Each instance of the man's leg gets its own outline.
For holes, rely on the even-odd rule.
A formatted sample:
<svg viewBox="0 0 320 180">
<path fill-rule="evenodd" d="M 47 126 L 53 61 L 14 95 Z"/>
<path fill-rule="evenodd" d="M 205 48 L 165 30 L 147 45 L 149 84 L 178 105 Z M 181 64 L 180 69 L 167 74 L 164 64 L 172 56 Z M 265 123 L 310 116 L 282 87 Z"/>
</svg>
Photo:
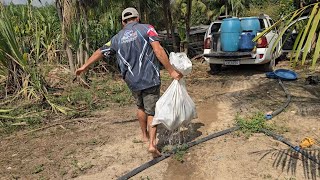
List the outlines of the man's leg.
<svg viewBox="0 0 320 180">
<path fill-rule="evenodd" d="M 152 154 L 154 158 L 157 157 L 161 156 L 161 154 L 158 150 L 156 146 L 156 136 L 157 128 L 156 126 L 152 126 L 153 116 L 150 116 L 150 114 L 147 118 L 148 122 L 149 132 L 149 146 L 148 151 Z"/>
<path fill-rule="evenodd" d="M 144 142 L 148 142 L 149 138 L 148 139 L 149 135 L 147 129 L 147 115 L 144 111 L 143 109 L 139 108 L 138 107 L 137 113 L 137 117 L 139 121 L 140 126 L 142 131 L 142 141 Z"/>
</svg>

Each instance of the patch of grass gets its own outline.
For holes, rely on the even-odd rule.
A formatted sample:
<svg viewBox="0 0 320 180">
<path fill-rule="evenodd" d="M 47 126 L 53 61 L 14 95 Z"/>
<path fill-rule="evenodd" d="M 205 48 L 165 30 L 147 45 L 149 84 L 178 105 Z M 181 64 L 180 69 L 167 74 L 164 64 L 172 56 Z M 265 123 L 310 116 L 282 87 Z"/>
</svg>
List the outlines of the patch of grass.
<svg viewBox="0 0 320 180">
<path fill-rule="evenodd" d="M 86 163 L 88 162 L 81 164 L 83 163 L 80 163 L 76 160 L 75 159 L 72 161 L 72 165 L 78 170 L 82 172 L 88 169 L 90 169 L 95 165 L 90 164 L 92 163 Z"/>
<path fill-rule="evenodd" d="M 65 89 L 51 89 L 47 97 L 51 103 L 68 108 L 67 115 L 54 113 L 51 109 L 50 105 L 41 100 L 35 101 L 28 100 L 21 102 L 21 99 L 17 99 L 4 106 L 1 107 L 2 110 L 13 109 L 12 111 L 0 111 L 0 135 L 7 134 L 26 128 L 34 128 L 46 121 L 57 118 L 57 116 L 64 116 L 67 118 L 73 118 L 89 116 L 92 111 L 100 110 L 114 104 L 121 106 L 131 104 L 133 99 L 130 91 L 125 82 L 121 79 L 113 79 L 110 77 L 100 76 L 102 77 L 93 77 L 90 83 L 90 88 L 86 88 L 78 84 L 74 83 L 66 84 L 63 88 Z"/>
<path fill-rule="evenodd" d="M 149 177 L 149 176 L 144 177 L 140 176 L 140 180 L 151 180 Z"/>
<path fill-rule="evenodd" d="M 46 113 L 44 112 L 41 104 L 34 103 L 34 104 L 27 103 L 23 102 L 19 102 L 22 103 L 17 105 L 14 104 L 8 105 L 4 107 L 0 107 L 3 109 L 7 109 L 9 111 L 1 111 L 0 114 L 0 134 L 9 134 L 15 131 L 20 130 L 26 128 L 32 128 L 37 127 L 42 123 L 41 119 L 45 117 Z"/>
<path fill-rule="evenodd" d="M 274 125 L 267 124 L 265 118 L 264 114 L 260 112 L 258 112 L 248 117 L 240 117 L 238 114 L 236 117 L 236 123 L 240 128 L 241 132 L 242 132 L 248 137 L 252 135 L 252 133 L 257 133 L 261 131 L 261 129 L 266 129 L 271 130 L 275 129 Z"/>
<path fill-rule="evenodd" d="M 62 104 L 72 109 L 76 109 L 81 111 L 86 110 L 97 110 L 102 109 L 106 107 L 111 103 L 117 103 L 120 105 L 124 105 L 130 103 L 131 97 L 131 92 L 123 80 L 114 80 L 110 78 L 100 77 L 93 77 L 90 83 L 90 88 L 85 88 L 76 84 L 66 87 L 64 91 L 59 95 L 54 98 L 54 102 L 58 104 Z"/>
<path fill-rule="evenodd" d="M 94 138 L 92 139 L 90 139 L 87 143 L 87 145 L 93 146 L 96 145 L 104 143 L 103 142 Z"/>
<path fill-rule="evenodd" d="M 44 169 L 44 164 L 40 164 L 40 165 L 35 166 L 33 171 L 32 174 L 37 174 L 43 171 Z"/>
<path fill-rule="evenodd" d="M 133 143 L 143 143 L 143 141 L 135 138 L 135 139 L 132 140 Z"/>
<path fill-rule="evenodd" d="M 177 145 L 167 145 L 162 148 L 162 152 L 165 153 L 173 153 L 174 155 L 174 159 L 175 159 L 180 162 L 184 162 L 184 156 L 187 152 L 188 148 L 188 145 L 184 143 L 185 144 Z"/>
<path fill-rule="evenodd" d="M 110 85 L 108 89 L 110 94 L 107 94 L 110 96 L 111 102 L 115 103 L 119 103 L 120 105 L 124 105 L 130 102 L 131 96 L 131 92 L 127 85 L 124 83 L 117 83 Z"/>
<path fill-rule="evenodd" d="M 264 179 L 272 179 L 272 175 L 270 174 L 263 174 L 262 177 Z"/>
<path fill-rule="evenodd" d="M 175 159 L 180 162 L 182 162 L 180 163 L 184 162 L 184 156 L 187 152 L 188 149 L 188 145 L 186 144 L 180 144 L 182 145 L 177 145 L 173 150 L 174 155 L 174 159 Z"/>
</svg>

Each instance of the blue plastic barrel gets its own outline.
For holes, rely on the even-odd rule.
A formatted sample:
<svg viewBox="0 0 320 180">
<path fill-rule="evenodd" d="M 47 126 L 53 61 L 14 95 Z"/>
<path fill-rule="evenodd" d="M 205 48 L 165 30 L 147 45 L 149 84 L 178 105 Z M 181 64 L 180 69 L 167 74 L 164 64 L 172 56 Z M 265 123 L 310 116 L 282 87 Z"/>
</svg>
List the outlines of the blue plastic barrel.
<svg viewBox="0 0 320 180">
<path fill-rule="evenodd" d="M 220 33 L 221 45 L 222 51 L 226 51 L 231 52 L 240 50 L 239 49 L 239 36 L 241 32 L 241 26 L 239 18 L 225 18 L 227 19 L 223 19 L 221 26 L 221 35 Z"/>
<path fill-rule="evenodd" d="M 242 32 L 240 35 L 239 43 L 239 47 L 240 51 L 251 51 L 254 47 L 255 44 L 254 43 L 252 40 L 255 36 L 256 35 L 252 32 Z"/>
<path fill-rule="evenodd" d="M 252 31 L 256 36 L 257 31 L 261 29 L 259 19 L 256 17 L 245 17 L 240 19 L 241 23 L 242 32 L 243 31 Z"/>
</svg>

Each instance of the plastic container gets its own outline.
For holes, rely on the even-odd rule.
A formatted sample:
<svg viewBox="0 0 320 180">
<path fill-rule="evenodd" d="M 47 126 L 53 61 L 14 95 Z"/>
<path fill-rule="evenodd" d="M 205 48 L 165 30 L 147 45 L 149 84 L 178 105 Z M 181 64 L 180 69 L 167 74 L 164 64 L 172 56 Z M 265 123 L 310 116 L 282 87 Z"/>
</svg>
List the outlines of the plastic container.
<svg viewBox="0 0 320 180">
<path fill-rule="evenodd" d="M 240 51 L 251 51 L 254 47 L 255 43 L 251 40 L 255 37 L 255 34 L 252 32 L 242 32 L 240 35 L 239 43 L 239 47 Z"/>
<path fill-rule="evenodd" d="M 242 31 L 252 31 L 255 36 L 260 29 L 261 29 L 259 19 L 256 17 L 245 17 L 240 19 L 241 23 L 241 27 Z"/>
<path fill-rule="evenodd" d="M 220 36 L 221 44 L 222 51 L 234 52 L 239 50 L 239 37 L 242 30 L 241 31 L 241 26 L 239 18 L 225 18 L 227 19 L 223 19 L 221 27 L 221 32 Z"/>
</svg>

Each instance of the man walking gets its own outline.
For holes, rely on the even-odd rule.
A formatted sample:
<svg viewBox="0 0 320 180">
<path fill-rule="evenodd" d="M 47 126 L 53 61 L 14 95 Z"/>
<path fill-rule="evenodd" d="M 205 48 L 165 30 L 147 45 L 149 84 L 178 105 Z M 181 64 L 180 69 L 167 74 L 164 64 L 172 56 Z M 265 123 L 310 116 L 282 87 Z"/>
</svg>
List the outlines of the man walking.
<svg viewBox="0 0 320 180">
<path fill-rule="evenodd" d="M 148 24 L 139 24 L 139 14 L 137 10 L 133 8 L 126 8 L 122 13 L 122 19 L 123 29 L 102 47 L 94 52 L 92 55 L 83 66 L 76 70 L 76 75 L 80 75 L 82 72 L 86 71 L 89 66 L 95 62 L 103 58 L 103 56 L 108 57 L 112 55 L 116 55 L 118 64 L 123 78 L 132 92 L 138 108 L 137 115 L 142 132 L 142 140 L 145 142 L 149 141 L 148 151 L 155 157 L 160 156 L 161 155 L 156 146 L 156 126 L 151 126 L 155 112 L 155 105 L 160 96 L 160 79 L 159 60 L 169 73 L 171 77 L 178 80 L 182 78 L 182 74 L 174 69 L 170 63 L 167 55 L 160 44 L 158 35 L 154 27 Z"/>
</svg>

